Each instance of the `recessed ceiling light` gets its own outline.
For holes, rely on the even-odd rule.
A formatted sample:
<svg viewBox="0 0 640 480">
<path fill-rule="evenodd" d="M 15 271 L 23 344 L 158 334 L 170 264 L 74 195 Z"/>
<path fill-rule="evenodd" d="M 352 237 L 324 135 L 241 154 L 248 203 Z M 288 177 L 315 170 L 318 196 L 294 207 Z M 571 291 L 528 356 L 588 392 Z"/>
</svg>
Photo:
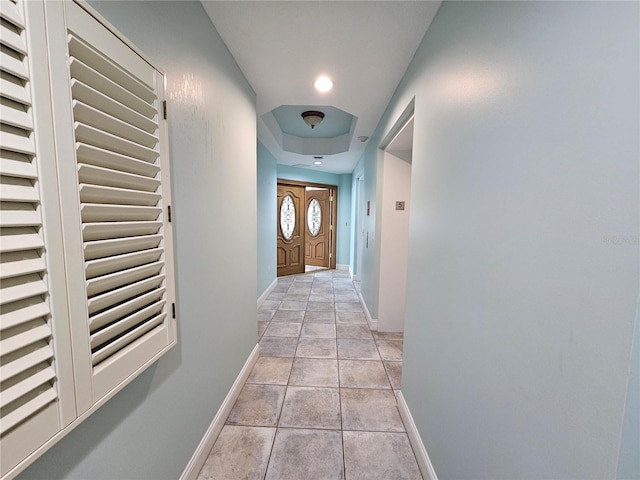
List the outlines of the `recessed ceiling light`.
<svg viewBox="0 0 640 480">
<path fill-rule="evenodd" d="M 332 89 L 333 85 L 333 83 L 331 79 L 325 76 L 320 76 L 322 77 L 318 77 L 314 83 L 315 88 L 319 91 L 322 92 L 326 92 Z"/>
<path fill-rule="evenodd" d="M 322 161 L 314 161 L 314 165 L 318 165 L 316 166 L 322 165 Z"/>
</svg>

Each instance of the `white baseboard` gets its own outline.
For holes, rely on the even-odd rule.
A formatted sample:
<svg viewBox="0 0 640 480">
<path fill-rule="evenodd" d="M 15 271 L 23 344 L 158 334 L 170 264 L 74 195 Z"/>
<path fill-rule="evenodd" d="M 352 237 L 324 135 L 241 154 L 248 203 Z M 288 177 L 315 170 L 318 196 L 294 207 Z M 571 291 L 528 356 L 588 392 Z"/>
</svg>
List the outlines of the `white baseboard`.
<svg viewBox="0 0 640 480">
<path fill-rule="evenodd" d="M 205 463 L 210 452 L 219 434 L 253 367 L 259 357 L 259 344 L 256 344 L 235 381 L 205 434 L 182 474 L 179 480 L 196 480 L 200 471 Z"/>
<path fill-rule="evenodd" d="M 364 313 L 370 329 L 373 331 L 377 331 L 377 323 L 378 323 L 377 319 L 372 318 L 365 301 L 363 297 L 362 296 L 361 292 L 357 292 L 361 303 L 363 307 Z"/>
<path fill-rule="evenodd" d="M 396 391 L 396 398 L 398 405 L 398 409 L 405 426 L 409 440 L 415 455 L 424 480 L 437 480 L 437 476 L 418 431 L 410 411 L 401 391 Z"/>
<path fill-rule="evenodd" d="M 350 270 L 350 266 L 346 264 L 337 264 L 336 267 L 337 270 Z"/>
<path fill-rule="evenodd" d="M 277 278 L 276 278 L 259 297 L 257 300 L 257 306 L 259 309 L 261 305 L 268 296 L 277 285 Z"/>
</svg>

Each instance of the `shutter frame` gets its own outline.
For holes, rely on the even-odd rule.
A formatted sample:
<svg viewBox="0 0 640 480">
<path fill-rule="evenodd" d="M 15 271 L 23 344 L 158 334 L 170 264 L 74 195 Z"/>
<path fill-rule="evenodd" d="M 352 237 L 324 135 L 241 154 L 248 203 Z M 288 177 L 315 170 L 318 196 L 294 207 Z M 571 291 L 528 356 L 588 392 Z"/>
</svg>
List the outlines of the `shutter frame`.
<svg viewBox="0 0 640 480">
<path fill-rule="evenodd" d="M 18 307 L 3 312 L 1 328 L 14 334 L 2 336 L 2 356 L 20 355 L 25 346 L 33 350 L 16 364 L 3 362 L 0 404 L 3 408 L 5 434 L 0 441 L 2 480 L 14 477 L 176 344 L 176 323 L 169 310 L 175 303 L 172 226 L 167 222 L 165 206 L 171 204 L 167 128 L 161 109 L 164 99 L 164 77 L 157 67 L 82 0 L 47 3 L 43 0 L 2 0 L 1 17 L 17 27 L 0 25 L 0 40 L 14 51 L 3 51 L 0 68 L 11 73 L 0 78 L 3 129 L 0 140 L 15 152 L 1 155 L 3 213 L 1 221 L 12 231 L 0 240 L 3 266 L 0 276 L 4 289 L 1 301 Z M 93 60 L 95 47 L 85 39 L 94 36 L 113 53 Z M 130 323 L 110 325 L 114 338 L 102 323 L 123 312 L 130 316 Z M 69 37 L 80 52 L 67 63 Z M 132 213 L 131 219 L 114 225 L 114 217 Z M 123 94 L 122 103 L 109 98 L 110 94 Z M 104 309 L 116 305 L 109 318 Z M 33 162 L 24 162 L 24 156 L 36 156 Z M 80 291 L 89 292 L 91 299 L 76 294 Z M 122 147 L 113 152 L 112 139 Z M 135 322 L 148 312 L 148 321 Z M 95 321 L 90 334 L 89 314 Z M 92 273 L 85 282 L 85 267 Z M 123 278 L 134 283 L 121 284 Z"/>
<path fill-rule="evenodd" d="M 60 127 L 72 126 L 57 135 L 65 140 L 57 143 L 58 173 L 60 184 L 69 291 L 87 294 L 68 296 L 79 414 L 89 409 L 104 396 L 123 385 L 176 343 L 176 325 L 167 308 L 175 301 L 173 274 L 173 234 L 167 221 L 164 206 L 170 202 L 170 181 L 166 121 L 161 118 L 160 106 L 164 98 L 164 75 L 85 4 L 77 2 L 64 2 L 55 14 L 65 18 L 64 35 L 61 27 L 49 34 L 49 50 L 52 60 L 52 84 L 55 91 L 65 93 L 54 97 L 55 120 Z M 71 60 L 62 69 L 62 52 Z M 146 308 L 152 311 L 148 318 L 142 315 Z M 133 312 L 127 305 L 140 307 Z M 153 291 L 140 291 L 141 285 Z M 135 332 L 146 332 L 137 338 Z M 104 324 L 104 318 L 114 322 Z M 120 312 L 129 312 L 116 318 Z"/>
<path fill-rule="evenodd" d="M 0 167 L 2 174 L 18 180 L 7 183 L 26 186 L 30 180 L 34 185 L 27 191 L 16 187 L 3 191 L 20 203 L 35 205 L 32 211 L 23 210 L 2 219 L 2 223 L 25 225 L 40 223 L 38 227 L 8 228 L 16 233 L 7 237 L 7 230 L 3 231 L 0 248 L 4 260 L 22 256 L 34 258 L 27 262 L 14 262 L 13 267 L 1 273 L 3 277 L 12 276 L 5 282 L 18 281 L 21 265 L 35 278 L 39 279 L 30 293 L 42 292 L 42 302 L 22 288 L 13 290 L 14 298 L 24 297 L 16 302 L 20 307 L 7 310 L 6 305 L 11 298 L 3 298 L 2 329 L 34 329 L 24 331 L 10 339 L 2 339 L 14 344 L 1 354 L 12 355 L 11 350 L 19 345 L 20 337 L 39 342 L 40 347 L 29 354 L 34 360 L 48 358 L 54 359 L 49 366 L 11 386 L 3 373 L 2 403 L 9 405 L 34 388 L 39 389 L 41 394 L 32 398 L 31 405 L 38 412 L 19 422 L 0 438 L 1 476 L 9 478 L 16 475 L 38 456 L 41 445 L 49 441 L 76 418 L 70 336 L 66 303 L 66 284 L 55 279 L 63 279 L 65 275 L 58 201 L 58 188 L 54 162 L 50 161 L 55 156 L 46 46 L 44 5 L 42 1 L 4 0 L 0 14 L 7 21 L 20 24 L 24 31 L 18 36 L 21 43 L 17 51 L 26 54 L 23 67 L 27 82 L 23 87 L 14 79 L 5 76 L 0 82 L 2 96 L 11 100 L 2 102 L 2 120 L 8 119 L 16 127 L 30 130 L 31 147 L 14 150 L 34 154 L 33 161 L 26 163 L 20 153 L 4 152 Z M 25 112 L 16 118 L 5 114 L 7 108 L 16 108 L 16 103 L 24 105 Z M 3 42 L 7 39 L 15 43 L 16 35 L 1 35 Z M 0 142 L 4 148 L 8 137 L 4 134 Z M 49 382 L 53 382 L 54 389 L 45 388 Z M 47 320 L 38 326 L 39 319 Z M 39 75 L 28 75 L 37 70 Z M 10 420 L 3 427 L 10 427 Z"/>
<path fill-rule="evenodd" d="M 82 0 L 48 3 L 43 0 L 2 0 L 2 19 L 0 40 L 14 50 L 3 50 L 0 68 L 10 74 L 0 77 L 2 120 L 1 144 L 9 149 L 0 156 L 2 224 L 0 281 L 4 306 L 1 319 L 2 389 L 0 396 L 5 433 L 1 439 L 1 473 L 3 480 L 15 476 L 176 344 L 176 323 L 169 310 L 175 303 L 172 227 L 165 214 L 171 195 L 166 121 L 161 118 L 164 95 L 164 77 L 157 67 Z M 106 45 L 113 55 L 93 55 L 97 44 Z M 78 55 L 67 63 L 69 38 Z M 102 140 L 93 146 L 81 141 Z M 90 333 L 89 315 L 95 320 Z M 123 64 L 128 74 L 117 70 Z M 122 102 L 109 98 L 121 95 Z M 101 74 L 102 66 L 112 69 Z"/>
</svg>

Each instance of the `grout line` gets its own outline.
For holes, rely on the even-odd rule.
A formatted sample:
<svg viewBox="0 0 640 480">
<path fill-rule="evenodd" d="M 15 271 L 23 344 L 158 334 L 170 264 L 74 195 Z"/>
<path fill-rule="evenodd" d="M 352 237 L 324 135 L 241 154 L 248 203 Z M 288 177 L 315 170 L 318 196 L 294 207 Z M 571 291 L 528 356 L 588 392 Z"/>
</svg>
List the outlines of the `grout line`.
<svg viewBox="0 0 640 480">
<path fill-rule="evenodd" d="M 330 276 L 331 294 L 333 298 L 333 302 L 326 302 L 333 304 L 333 321 L 327 324 L 334 325 L 336 332 L 335 337 L 331 337 L 335 341 L 336 355 L 335 359 L 337 368 L 338 382 L 338 404 L 340 424 L 340 429 L 316 427 L 282 427 L 280 423 L 289 386 L 293 386 L 291 382 L 294 364 L 297 358 L 314 359 L 313 357 L 297 357 L 300 338 L 324 338 L 322 337 L 302 337 L 302 331 L 305 325 L 310 324 L 326 324 L 323 322 L 310 322 L 306 320 L 306 315 L 308 311 L 308 303 L 316 280 L 315 273 L 312 272 L 313 280 L 310 282 L 298 282 L 298 285 L 311 283 L 306 302 L 307 307 L 304 311 L 300 331 L 296 337 L 269 337 L 272 338 L 297 338 L 297 342 L 293 357 L 273 357 L 276 358 L 292 358 L 291 367 L 286 382 L 282 404 L 279 410 L 275 427 L 275 431 L 263 479 L 264 480 L 271 466 L 271 462 L 276 441 L 282 429 L 299 429 L 308 430 L 339 431 L 341 440 L 342 452 L 342 461 L 343 473 L 346 479 L 346 458 L 344 446 L 344 430 L 342 406 L 342 389 L 345 388 L 363 390 L 374 390 L 391 391 L 393 394 L 393 389 L 389 375 L 379 350 L 377 340 L 373 337 L 378 352 L 379 360 L 363 359 L 352 359 L 360 361 L 381 362 L 385 371 L 391 389 L 371 388 L 362 387 L 360 388 L 342 387 L 340 379 L 340 365 L 338 353 L 337 314 L 335 307 L 335 280 L 332 272 Z M 368 430 L 349 430 L 347 431 L 370 432 L 406 434 L 406 427 L 405 432 Z M 266 325 L 265 329 L 259 340 L 263 338 L 267 330 L 270 326 L 279 308 L 278 308 Z M 281 305 L 292 286 L 296 284 L 295 278 L 289 285 L 279 305 Z M 330 388 L 335 389 L 335 387 L 317 386 L 304 385 L 304 387 L 319 388 Z M 371 331 L 367 323 L 368 333 L 372 336 Z M 324 285 L 328 282 L 318 282 L 318 284 Z M 262 385 L 277 385 L 275 384 L 259 384 Z M 297 322 L 286 322 L 289 323 L 299 323 Z"/>
</svg>

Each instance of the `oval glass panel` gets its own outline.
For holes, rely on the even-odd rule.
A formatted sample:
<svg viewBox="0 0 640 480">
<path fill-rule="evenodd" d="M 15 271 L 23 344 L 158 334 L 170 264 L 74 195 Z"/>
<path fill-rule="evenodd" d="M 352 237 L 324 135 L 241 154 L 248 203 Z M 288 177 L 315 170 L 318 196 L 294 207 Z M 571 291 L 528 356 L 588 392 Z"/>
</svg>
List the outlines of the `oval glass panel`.
<svg viewBox="0 0 640 480">
<path fill-rule="evenodd" d="M 308 228 L 312 236 L 317 236 L 320 230 L 321 222 L 321 209 L 319 201 L 316 199 L 312 199 L 308 206 L 307 217 L 307 222 Z"/>
<path fill-rule="evenodd" d="M 296 218 L 295 206 L 291 195 L 286 195 L 283 199 L 281 204 L 280 211 L 280 225 L 283 237 L 287 240 L 291 240 L 295 228 Z"/>
</svg>

